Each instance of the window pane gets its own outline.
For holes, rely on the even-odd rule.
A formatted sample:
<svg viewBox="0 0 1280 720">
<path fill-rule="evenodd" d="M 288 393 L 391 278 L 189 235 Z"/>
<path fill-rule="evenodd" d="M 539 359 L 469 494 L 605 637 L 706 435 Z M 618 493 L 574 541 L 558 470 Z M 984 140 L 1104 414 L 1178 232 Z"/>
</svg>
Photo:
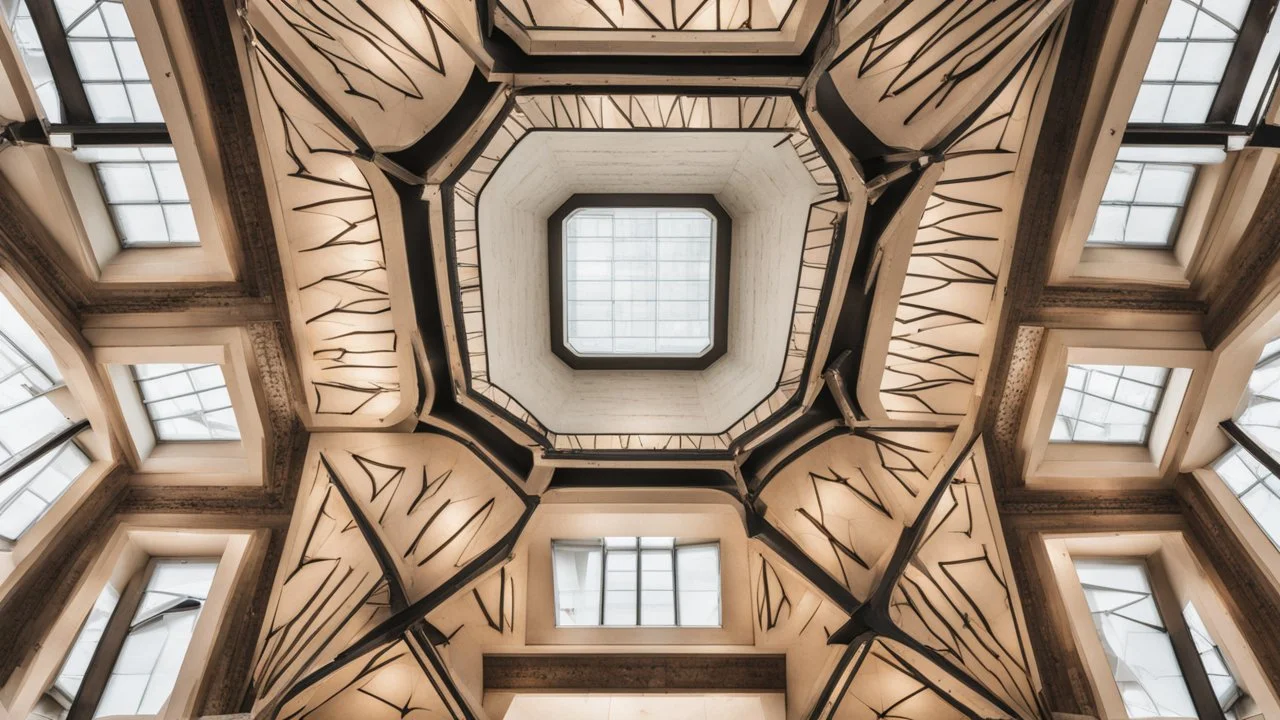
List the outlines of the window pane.
<svg viewBox="0 0 1280 720">
<path fill-rule="evenodd" d="M 116 589 L 108 583 L 99 595 L 64 662 L 54 683 L 55 687 L 70 699 L 75 699 L 93 655 L 119 598 Z"/>
<path fill-rule="evenodd" d="M 641 551 L 641 625 L 652 626 L 670 626 L 676 624 L 675 609 L 673 559 L 670 547 L 662 549 L 652 549 Z"/>
<path fill-rule="evenodd" d="M 1218 476 L 1228 485 L 1254 520 L 1275 545 L 1280 549 L 1280 481 L 1247 452 L 1237 445 L 1225 454 L 1215 465 Z"/>
<path fill-rule="evenodd" d="M 1167 247 L 1173 243 L 1181 211 L 1189 194 L 1196 172 L 1195 164 L 1167 162 L 1136 162 L 1118 159 L 1113 167 L 1093 226 L 1086 242 L 1091 245 L 1117 245 Z M 1122 157 L 1129 148 L 1121 148 Z"/>
<path fill-rule="evenodd" d="M 609 550 L 606 554 L 605 598 L 604 625 L 637 625 L 637 553 L 632 550 Z"/>
<path fill-rule="evenodd" d="M 1076 560 L 1075 566 L 1100 639 L 1103 645 L 1129 717 L 1197 717 L 1196 712 L 1176 658 L 1171 641 L 1155 602 L 1144 565 L 1140 562 Z"/>
<path fill-rule="evenodd" d="M 48 61 L 29 11 L 26 0 L 18 0 L 16 7 L 10 16 L 10 26 L 17 49 L 33 86 L 46 115 L 51 123 L 63 123 L 60 100 Z M 11 3 L 2 3 L 7 10 Z M 36 0 L 42 2 L 48 0 Z"/>
<path fill-rule="evenodd" d="M 565 343 L 578 354 L 698 356 L 711 346 L 715 219 L 703 210 L 648 208 L 587 208 L 573 212 L 564 223 L 565 288 Z"/>
<path fill-rule="evenodd" d="M 712 544 L 677 548 L 677 578 L 680 625 L 684 627 L 717 627 L 721 626 L 720 607 L 720 574 L 718 545 Z"/>
<path fill-rule="evenodd" d="M 173 688 L 196 623 L 212 582 L 217 566 L 217 561 L 163 560 L 156 563 L 94 716 L 154 714 L 161 709 Z"/>
<path fill-rule="evenodd" d="M 215 364 L 149 364 L 132 366 L 140 395 L 159 441 L 205 441 L 238 440 L 240 435 L 221 368 Z"/>
<path fill-rule="evenodd" d="M 122 247 L 177 245 L 197 245 L 199 240 L 185 182 L 172 147 L 86 147 L 75 150 L 76 159 L 93 165 L 106 203 L 110 209 Z M 150 86 L 130 85 L 130 93 L 141 92 L 150 93 Z"/>
<path fill-rule="evenodd" d="M 1246 696 L 1231 672 L 1221 651 L 1213 639 L 1195 606 L 1189 603 L 1183 609 L 1183 616 L 1204 670 L 1208 676 L 1220 708 L 1228 718 L 1235 718 L 1234 709 Z"/>
<path fill-rule="evenodd" d="M 601 580 L 603 550 L 599 547 L 586 547 L 557 542 L 553 547 L 554 582 L 557 601 L 557 626 L 595 626 L 600 624 Z"/>
<path fill-rule="evenodd" d="M 1239 425 L 1274 457 L 1280 458 L 1280 338 L 1266 345 L 1251 374 L 1245 396 L 1244 409 L 1237 418 Z"/>
<path fill-rule="evenodd" d="M 1151 424 L 1159 407 L 1169 372 L 1167 368 L 1136 366 L 1070 365 L 1050 439 L 1055 442 L 1089 442 L 1135 444 L 1146 444 Z"/>
<path fill-rule="evenodd" d="M 1247 7 L 1245 0 L 1172 0 L 1144 76 L 1142 85 L 1130 118 L 1130 122 L 1181 123 L 1205 123 L 1239 32 Z"/>
<path fill-rule="evenodd" d="M 99 122 L 163 122 L 149 77 L 126 13 L 120 0 L 57 0 L 55 4 L 68 40 L 77 71 L 84 85 L 95 120 Z"/>
</svg>

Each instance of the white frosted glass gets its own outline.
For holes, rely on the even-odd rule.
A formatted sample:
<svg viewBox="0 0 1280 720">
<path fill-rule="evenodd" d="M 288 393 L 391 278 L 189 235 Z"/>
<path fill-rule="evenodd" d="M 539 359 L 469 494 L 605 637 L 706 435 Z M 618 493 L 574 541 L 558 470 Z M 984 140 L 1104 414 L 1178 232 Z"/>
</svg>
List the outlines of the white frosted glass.
<svg viewBox="0 0 1280 720">
<path fill-rule="evenodd" d="M 215 364 L 145 364 L 132 366 L 142 399 L 158 440 L 167 441 L 239 440 L 239 432 L 221 368 Z"/>
<path fill-rule="evenodd" d="M 603 550 L 599 547 L 585 547 L 556 542 L 553 546 L 554 585 L 557 598 L 557 626 L 596 626 L 600 624 L 601 581 Z"/>
<path fill-rule="evenodd" d="M 94 166 L 104 199 L 112 213 L 121 247 L 199 244 L 198 231 L 181 170 L 171 147 L 115 148 L 77 148 L 75 157 Z M 128 92 L 153 103 L 150 85 L 130 84 Z M 119 102 L 133 102 L 133 113 L 144 105 L 125 99 Z M 90 88 L 121 88 L 125 86 L 91 86 Z M 138 117 L 138 121 L 155 121 L 159 119 Z"/>
<path fill-rule="evenodd" d="M 678 574 L 677 579 L 680 625 L 693 627 L 720 627 L 720 574 L 718 545 L 700 545 L 678 548 L 676 562 Z"/>
<path fill-rule="evenodd" d="M 1172 0 L 1143 77 L 1143 82 L 1130 117 L 1130 122 L 1175 123 L 1204 123 L 1224 73 L 1244 17 L 1245 7 L 1239 0 Z"/>
<path fill-rule="evenodd" d="M 1134 718 L 1153 717 L 1197 717 L 1196 712 L 1163 621 L 1159 614 L 1144 567 L 1141 562 L 1077 560 L 1075 566 L 1092 616 L 1129 716 Z"/>
<path fill-rule="evenodd" d="M 1067 378 L 1050 436 L 1053 442 L 1089 442 L 1131 444 L 1145 443 L 1152 422 L 1159 405 L 1168 376 L 1168 368 L 1132 366 L 1069 365 Z"/>
<path fill-rule="evenodd" d="M 1093 245 L 1170 246 L 1174 239 L 1181 209 L 1185 203 L 1196 174 L 1196 166 L 1188 163 L 1160 162 L 1135 162 L 1118 159 L 1113 167 L 1087 243 Z M 1121 148 L 1122 157 L 1128 148 Z"/>
<path fill-rule="evenodd" d="M 571 213 L 564 224 L 565 260 L 565 340 L 569 348 L 582 355 L 674 355 L 697 356 L 710 347 L 715 221 L 706 211 L 656 208 L 587 208 Z M 703 320 L 695 326 L 648 322 L 654 319 Z"/>
</svg>

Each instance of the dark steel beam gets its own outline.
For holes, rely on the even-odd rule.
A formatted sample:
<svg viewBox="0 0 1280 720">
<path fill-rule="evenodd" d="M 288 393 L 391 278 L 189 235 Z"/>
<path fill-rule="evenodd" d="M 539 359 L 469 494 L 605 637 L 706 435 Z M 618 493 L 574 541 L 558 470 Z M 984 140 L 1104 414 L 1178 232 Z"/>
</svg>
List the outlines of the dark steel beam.
<svg viewBox="0 0 1280 720">
<path fill-rule="evenodd" d="M 74 61 L 61 19 L 52 0 L 38 0 L 26 3 L 50 68 L 57 91 L 62 105 L 64 120 L 73 123 L 91 123 L 95 121 L 85 90 Z"/>
</svg>

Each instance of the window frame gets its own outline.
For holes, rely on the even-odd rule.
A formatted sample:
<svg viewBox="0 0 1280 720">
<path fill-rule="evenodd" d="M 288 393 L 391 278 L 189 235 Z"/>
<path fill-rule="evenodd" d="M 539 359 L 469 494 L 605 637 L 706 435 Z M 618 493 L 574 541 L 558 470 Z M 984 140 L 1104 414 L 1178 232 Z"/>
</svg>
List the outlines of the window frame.
<svg viewBox="0 0 1280 720">
<path fill-rule="evenodd" d="M 728 301 L 732 230 L 732 219 L 712 194 L 625 193 L 615 194 L 595 193 L 572 194 L 547 220 L 550 336 L 552 352 L 571 368 L 577 370 L 704 370 L 727 352 Z M 712 272 L 713 284 L 711 299 L 711 346 L 698 356 L 630 355 L 580 355 L 567 345 L 565 334 L 564 222 L 574 211 L 591 208 L 654 208 L 697 209 L 705 211 L 715 219 L 714 251 Z"/>
<path fill-rule="evenodd" d="M 564 625 L 560 623 L 560 593 L 556 583 L 556 572 L 552 572 L 552 589 L 554 609 L 554 627 L 559 630 L 614 628 L 629 629 L 659 628 L 668 629 L 720 629 L 724 628 L 723 605 L 723 577 L 719 539 L 682 542 L 675 537 L 669 548 L 643 547 L 642 539 L 661 536 L 628 536 L 618 536 L 635 538 L 636 546 L 622 550 L 636 553 L 635 624 L 605 624 L 605 617 L 607 582 L 607 559 L 609 548 L 605 538 L 552 538 L 551 543 L 551 555 L 554 564 L 557 547 L 598 548 L 601 553 L 601 570 L 598 623 L 593 625 Z M 680 621 L 678 550 L 698 547 L 716 547 L 719 613 L 716 625 L 683 625 Z M 674 623 L 670 625 L 647 625 L 642 622 L 642 612 L 643 570 L 641 556 L 644 550 L 651 551 L 667 549 L 671 558 L 673 613 Z"/>
<path fill-rule="evenodd" d="M 1165 633 L 1169 638 L 1180 672 L 1198 716 L 1212 720 L 1224 720 L 1224 714 L 1186 622 L 1163 560 L 1158 550 L 1147 555 L 1097 555 L 1087 552 L 1071 553 L 1072 570 L 1076 573 L 1077 586 L 1083 591 L 1083 581 L 1079 580 L 1077 563 L 1081 561 L 1102 564 L 1137 566 L 1142 568 Z M 1248 695 L 1233 671 L 1231 675 L 1242 697 Z M 1220 642 L 1216 637 L 1209 636 L 1221 656 Z M 1094 634 L 1099 644 L 1103 643 L 1100 632 L 1095 625 Z M 1194 602 L 1188 601 L 1188 605 L 1200 612 Z M 1115 669 L 1108 664 L 1114 682 Z M 1091 618 L 1095 611 L 1089 606 Z"/>
</svg>

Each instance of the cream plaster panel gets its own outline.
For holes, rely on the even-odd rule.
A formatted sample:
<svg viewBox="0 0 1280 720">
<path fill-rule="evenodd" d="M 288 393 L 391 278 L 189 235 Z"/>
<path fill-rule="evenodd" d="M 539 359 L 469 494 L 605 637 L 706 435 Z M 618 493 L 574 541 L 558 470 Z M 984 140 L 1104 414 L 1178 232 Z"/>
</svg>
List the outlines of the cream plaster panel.
<svg viewBox="0 0 1280 720">
<path fill-rule="evenodd" d="M 480 195 L 478 216 L 489 376 L 553 431 L 564 433 L 652 432 L 701 433 L 724 431 L 771 391 L 783 365 L 807 212 L 819 191 L 793 151 L 772 147 L 780 137 L 777 133 L 671 133 L 538 132 L 528 136 L 510 153 Z M 573 371 L 551 353 L 548 310 L 546 218 L 572 194 L 585 192 L 680 192 L 716 194 L 734 220 L 729 304 L 728 353 L 705 371 Z M 503 282 L 483 282 L 484 277 L 503 277 Z"/>
<path fill-rule="evenodd" d="M 250 24 L 265 35 L 287 59 L 377 150 L 395 150 L 410 146 L 435 126 L 453 106 L 471 78 L 475 63 L 457 38 L 466 34 L 462 23 L 446 7 L 439 7 L 409 0 L 333 0 L 322 5 L 294 0 L 253 0 L 248 3 Z"/>
</svg>

